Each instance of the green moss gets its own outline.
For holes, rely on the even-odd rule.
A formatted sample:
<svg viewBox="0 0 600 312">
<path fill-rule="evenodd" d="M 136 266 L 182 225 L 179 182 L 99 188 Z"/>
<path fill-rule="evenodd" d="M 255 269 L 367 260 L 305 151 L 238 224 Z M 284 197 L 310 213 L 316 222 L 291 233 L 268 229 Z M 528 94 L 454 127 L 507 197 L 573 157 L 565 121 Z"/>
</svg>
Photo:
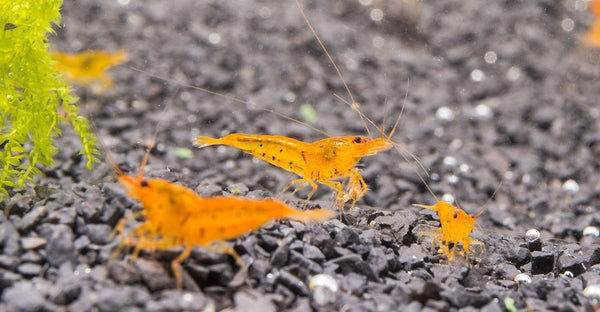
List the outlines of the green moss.
<svg viewBox="0 0 600 312">
<path fill-rule="evenodd" d="M 52 66 L 51 56 L 47 53 L 48 45 L 47 36 L 53 32 L 51 23 L 59 23 L 62 0 L 0 0 L 0 149 L 0 198 L 7 195 L 6 187 L 22 188 L 25 183 L 41 172 L 36 165 L 48 166 L 53 163 L 53 157 L 58 149 L 54 145 L 54 138 L 60 134 L 59 123 L 69 123 L 80 137 L 83 147 L 81 153 L 87 157 L 87 165 L 91 170 L 92 162 L 97 161 L 95 156 L 98 152 L 95 146 L 96 138 L 91 132 L 87 119 L 79 115 L 79 109 L 75 104 L 78 99 L 72 95 L 73 91 L 62 79 L 58 73 Z M 59 107 L 65 113 L 59 114 Z"/>
</svg>

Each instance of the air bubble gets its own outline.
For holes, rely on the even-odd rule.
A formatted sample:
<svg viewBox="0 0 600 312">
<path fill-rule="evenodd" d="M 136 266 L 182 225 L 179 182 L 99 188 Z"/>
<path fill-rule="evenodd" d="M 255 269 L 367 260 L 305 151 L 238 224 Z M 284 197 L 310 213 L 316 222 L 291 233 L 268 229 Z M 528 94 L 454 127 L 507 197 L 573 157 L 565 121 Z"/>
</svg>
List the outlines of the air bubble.
<svg viewBox="0 0 600 312">
<path fill-rule="evenodd" d="M 589 235 L 598 237 L 599 235 L 600 237 L 600 230 L 597 228 L 599 227 L 592 226 L 588 226 L 584 228 L 582 233 L 584 237 Z"/>
<path fill-rule="evenodd" d="M 484 80 L 485 79 L 485 75 L 483 71 L 479 69 L 475 69 L 471 72 L 470 76 L 471 80 L 475 82 L 480 82 Z"/>
<path fill-rule="evenodd" d="M 515 81 L 521 78 L 522 74 L 522 70 L 517 66 L 514 66 L 510 67 L 506 74 L 506 78 L 511 81 Z"/>
<path fill-rule="evenodd" d="M 445 106 L 441 106 L 443 107 L 439 107 L 436 112 L 436 117 L 438 120 L 447 121 L 452 121 L 454 118 L 454 112 L 449 108 Z"/>
<path fill-rule="evenodd" d="M 579 190 L 579 186 L 577 182 L 572 179 L 568 179 L 563 183 L 562 187 L 564 191 L 568 192 L 573 194 L 578 192 Z"/>
<path fill-rule="evenodd" d="M 534 241 L 540 238 L 541 234 L 540 233 L 537 229 L 530 229 L 526 232 L 525 237 L 528 241 Z"/>
<path fill-rule="evenodd" d="M 575 23 L 572 19 L 568 18 L 566 18 L 561 21 L 561 27 L 565 32 L 569 32 L 573 31 L 575 27 Z"/>
<path fill-rule="evenodd" d="M 219 34 L 215 33 L 210 33 L 208 37 L 209 42 L 214 45 L 218 44 L 221 40 L 221 36 Z"/>
<path fill-rule="evenodd" d="M 487 51 L 484 56 L 484 59 L 486 63 L 490 64 L 494 64 L 497 60 L 497 54 L 493 51 Z"/>
<path fill-rule="evenodd" d="M 493 114 L 492 110 L 488 105 L 484 104 L 478 104 L 475 108 L 475 116 L 482 119 L 487 119 L 491 118 Z"/>
<path fill-rule="evenodd" d="M 370 18 L 374 21 L 378 22 L 382 20 L 383 18 L 383 11 L 380 9 L 372 9 L 370 13 Z"/>
<path fill-rule="evenodd" d="M 450 203 L 454 203 L 455 199 L 454 195 L 453 195 L 449 193 L 445 193 L 441 198 L 441 200 Z"/>
<path fill-rule="evenodd" d="M 528 275 L 524 273 L 520 273 L 515 276 L 514 281 L 518 283 L 531 283 L 532 281 L 531 277 Z"/>
</svg>

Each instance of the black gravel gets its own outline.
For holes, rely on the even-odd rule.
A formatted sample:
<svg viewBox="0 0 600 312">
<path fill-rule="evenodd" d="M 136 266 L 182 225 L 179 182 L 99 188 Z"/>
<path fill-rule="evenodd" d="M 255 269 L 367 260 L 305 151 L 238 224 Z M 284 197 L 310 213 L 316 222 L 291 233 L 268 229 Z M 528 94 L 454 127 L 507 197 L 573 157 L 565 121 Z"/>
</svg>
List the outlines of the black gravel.
<svg viewBox="0 0 600 312">
<path fill-rule="evenodd" d="M 468 213 L 477 213 L 503 181 L 494 198 L 487 204 L 473 236 L 485 245 L 485 250 L 469 259 L 449 262 L 432 248 L 430 234 L 438 224 L 434 213 L 410 204 L 436 202 L 415 173 L 416 163 L 407 163 L 397 151 L 387 151 L 361 160 L 361 171 L 371 190 L 351 213 L 319 225 L 288 221 L 274 222 L 228 243 L 242 256 L 248 270 L 247 277 L 231 257 L 197 248 L 183 264 L 184 290 L 178 290 L 169 264 L 180 250 L 142 251 L 136 260 L 127 249 L 114 257 L 119 240 L 109 235 L 120 218 L 142 208 L 111 178 L 110 164 L 98 164 L 93 172 L 86 170 L 75 134 L 65 126 L 56 163 L 33 187 L 13 192 L 0 205 L 0 311 L 166 311 L 228 309 L 243 311 L 457 311 L 502 311 L 525 310 L 592 311 L 600 306 L 600 238 L 592 233 L 600 228 L 600 132 L 598 127 L 600 62 L 599 52 L 581 45 L 578 40 L 593 20 L 582 1 L 387 1 L 364 5 L 357 1 L 302 1 L 307 14 L 339 66 L 364 114 L 380 125 L 385 120 L 389 130 L 409 93 L 396 137 L 430 169 L 427 181 L 437 196 L 454 196 Z M 51 41 L 53 48 L 70 53 L 89 49 L 127 50 L 130 61 L 110 71 L 116 88 L 102 95 L 78 88 L 82 112 L 94 122 L 97 134 L 125 172 L 136 173 L 148 142 L 159 131 L 145 175 L 180 183 L 202 195 L 237 194 L 253 198 L 278 197 L 302 208 L 307 189 L 295 196 L 279 192 L 294 176 L 231 148 L 193 149 L 190 139 L 195 135 L 219 136 L 233 132 L 286 135 L 311 142 L 325 135 L 263 110 L 268 108 L 301 120 L 300 105 L 309 103 L 319 115 L 314 126 L 334 135 L 367 135 L 357 114 L 333 94 L 348 98 L 341 82 L 292 1 L 81 1 L 65 2 L 61 27 Z M 321 186 L 308 206 L 332 207 L 332 190 Z M 245 105 L 183 86 L 189 83 L 245 100 Z M 334 279 L 334 285 L 313 284 L 319 273 Z M 540 238 L 525 238 L 525 232 L 532 227 L 540 232 Z M 168 81 L 135 71 L 132 67 L 180 82 Z M 383 21 L 372 20 L 383 11 Z"/>
</svg>

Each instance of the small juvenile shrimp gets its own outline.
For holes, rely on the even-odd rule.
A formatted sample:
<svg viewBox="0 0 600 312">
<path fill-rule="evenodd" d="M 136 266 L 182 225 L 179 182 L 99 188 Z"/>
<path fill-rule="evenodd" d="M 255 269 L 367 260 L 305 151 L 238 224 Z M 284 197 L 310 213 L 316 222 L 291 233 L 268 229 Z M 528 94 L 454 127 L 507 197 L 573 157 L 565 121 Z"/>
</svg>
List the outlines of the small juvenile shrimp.
<svg viewBox="0 0 600 312">
<path fill-rule="evenodd" d="M 147 162 L 150 148 L 143 159 L 137 176 L 126 176 L 111 158 L 113 165 L 118 173 L 118 179 L 129 195 L 142 203 L 143 209 L 140 213 L 123 218 L 114 229 L 114 233 L 121 232 L 121 246 L 135 246 L 134 256 L 142 249 L 165 249 L 173 247 L 185 246 L 184 251 L 172 261 L 171 265 L 178 287 L 182 288 L 182 277 L 179 264 L 189 256 L 193 246 L 197 245 L 205 248 L 227 253 L 233 256 L 242 268 L 245 268 L 241 259 L 234 250 L 226 246 L 223 241 L 257 229 L 270 220 L 291 219 L 302 221 L 325 221 L 335 214 L 331 211 L 322 209 L 304 210 L 297 210 L 280 201 L 271 199 L 255 200 L 229 196 L 223 196 L 204 198 L 187 188 L 161 179 L 148 179 L 143 176 L 143 169 Z M 145 221 L 135 229 L 125 235 L 124 230 L 127 221 L 139 215 L 145 216 Z"/>
<path fill-rule="evenodd" d="M 90 50 L 82 52 L 71 54 L 54 51 L 49 51 L 55 63 L 54 68 L 65 74 L 66 79 L 74 83 L 92 87 L 93 91 L 101 92 L 110 89 L 113 85 L 113 80 L 104 72 L 109 68 L 119 64 L 125 61 L 127 57 L 127 53 L 123 51 L 112 53 L 102 50 Z"/>
<path fill-rule="evenodd" d="M 462 245 L 462 252 L 468 259 L 469 253 L 469 247 L 473 240 L 470 236 L 475 227 L 476 219 L 481 213 L 474 215 L 470 215 L 463 210 L 454 206 L 450 203 L 443 201 L 438 201 L 435 205 L 431 206 L 418 204 L 414 204 L 414 206 L 435 210 L 440 220 L 440 225 L 435 238 L 441 245 L 440 253 L 447 255 L 449 260 L 451 260 L 458 245 Z"/>
</svg>

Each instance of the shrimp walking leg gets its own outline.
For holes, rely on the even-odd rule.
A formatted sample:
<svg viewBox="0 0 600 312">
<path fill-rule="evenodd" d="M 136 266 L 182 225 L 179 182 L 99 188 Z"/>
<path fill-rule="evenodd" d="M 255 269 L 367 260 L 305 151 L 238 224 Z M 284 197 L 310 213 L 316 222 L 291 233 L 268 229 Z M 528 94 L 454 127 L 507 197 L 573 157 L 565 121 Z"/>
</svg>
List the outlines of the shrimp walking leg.
<svg viewBox="0 0 600 312">
<path fill-rule="evenodd" d="M 186 246 L 183 252 L 171 262 L 171 267 L 175 276 L 178 289 L 182 289 L 182 275 L 180 266 L 181 262 L 188 258 L 190 254 L 192 249 L 192 245 L 188 244 L 186 244 Z"/>
</svg>

